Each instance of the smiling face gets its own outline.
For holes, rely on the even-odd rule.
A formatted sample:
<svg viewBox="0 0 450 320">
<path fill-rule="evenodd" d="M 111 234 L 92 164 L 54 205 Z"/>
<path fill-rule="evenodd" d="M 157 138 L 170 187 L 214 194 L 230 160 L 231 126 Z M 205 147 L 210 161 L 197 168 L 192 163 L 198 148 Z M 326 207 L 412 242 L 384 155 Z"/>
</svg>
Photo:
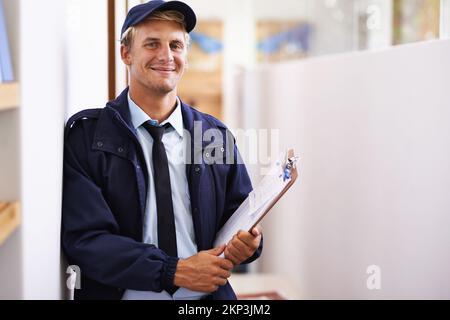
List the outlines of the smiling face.
<svg viewBox="0 0 450 320">
<path fill-rule="evenodd" d="M 172 92 L 176 93 L 177 86 L 184 72 L 187 65 L 187 54 L 186 33 L 181 25 L 172 21 L 148 20 L 135 27 L 136 31 L 130 47 L 122 46 L 121 51 L 123 61 L 129 67 L 130 75 L 130 86 L 139 87 L 144 90 L 150 90 L 153 94 L 160 95 L 166 95 Z"/>
</svg>

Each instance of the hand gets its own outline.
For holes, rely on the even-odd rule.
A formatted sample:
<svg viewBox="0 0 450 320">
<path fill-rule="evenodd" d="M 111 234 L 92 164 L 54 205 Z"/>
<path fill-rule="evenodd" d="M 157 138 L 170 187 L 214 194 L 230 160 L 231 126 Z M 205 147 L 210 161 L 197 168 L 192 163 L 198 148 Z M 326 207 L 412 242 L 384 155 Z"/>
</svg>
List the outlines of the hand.
<svg viewBox="0 0 450 320">
<path fill-rule="evenodd" d="M 234 265 L 238 265 L 245 261 L 249 258 L 253 256 L 256 251 L 259 247 L 261 240 L 262 230 L 260 225 L 258 225 L 254 228 L 253 228 L 251 233 L 243 231 L 239 231 L 227 245 L 225 251 L 225 258 L 231 261 Z"/>
<path fill-rule="evenodd" d="M 218 257 L 224 252 L 225 244 L 220 247 L 205 251 L 202 251 L 195 255 L 187 259 L 178 261 L 177 267 L 174 279 L 174 286 L 183 287 L 190 290 L 208 293 L 215 292 L 219 286 L 223 286 L 227 283 L 227 279 L 230 277 L 233 266 L 233 263 L 226 259 Z"/>
</svg>

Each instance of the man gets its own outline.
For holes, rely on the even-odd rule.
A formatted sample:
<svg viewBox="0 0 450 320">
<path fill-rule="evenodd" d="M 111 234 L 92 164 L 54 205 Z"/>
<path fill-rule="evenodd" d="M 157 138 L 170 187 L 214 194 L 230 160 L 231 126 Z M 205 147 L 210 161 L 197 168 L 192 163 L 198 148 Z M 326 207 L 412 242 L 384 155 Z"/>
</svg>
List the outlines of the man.
<svg viewBox="0 0 450 320">
<path fill-rule="evenodd" d="M 64 180 L 62 234 L 62 246 L 70 264 L 79 266 L 81 271 L 81 289 L 75 292 L 75 299 L 236 299 L 235 295 L 227 280 L 233 267 L 239 264 L 252 262 L 260 255 L 262 248 L 262 236 L 259 227 L 250 232 L 240 231 L 229 243 L 217 248 L 212 248 L 216 234 L 251 191 L 251 183 L 234 142 L 224 125 L 212 116 L 200 113 L 182 102 L 177 96 L 177 86 L 187 66 L 188 33 L 196 26 L 196 15 L 189 6 L 179 1 L 167 2 L 156 0 L 131 8 L 122 27 L 121 56 L 129 71 L 130 85 L 116 100 L 109 102 L 105 108 L 81 111 L 69 120 L 65 132 Z M 198 139 L 199 128 L 201 134 L 212 130 L 214 139 Z"/>
</svg>

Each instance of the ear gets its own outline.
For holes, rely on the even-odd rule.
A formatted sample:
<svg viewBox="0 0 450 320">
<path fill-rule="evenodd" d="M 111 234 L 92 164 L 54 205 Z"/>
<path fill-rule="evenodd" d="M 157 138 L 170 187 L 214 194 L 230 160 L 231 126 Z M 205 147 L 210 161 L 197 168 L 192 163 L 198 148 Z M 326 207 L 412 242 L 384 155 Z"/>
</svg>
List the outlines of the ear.
<svg viewBox="0 0 450 320">
<path fill-rule="evenodd" d="M 121 58 L 125 65 L 130 66 L 132 62 L 131 56 L 130 49 L 123 45 L 122 44 L 120 48 Z"/>
</svg>

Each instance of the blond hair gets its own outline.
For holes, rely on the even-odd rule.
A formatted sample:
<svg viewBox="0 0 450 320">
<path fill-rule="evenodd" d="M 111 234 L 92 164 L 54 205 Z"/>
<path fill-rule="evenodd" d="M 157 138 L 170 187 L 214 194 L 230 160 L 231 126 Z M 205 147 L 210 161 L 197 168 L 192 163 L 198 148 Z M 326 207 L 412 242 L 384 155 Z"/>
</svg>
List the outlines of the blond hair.
<svg viewBox="0 0 450 320">
<path fill-rule="evenodd" d="M 158 20 L 159 21 L 169 21 L 177 23 L 182 27 L 185 33 L 185 39 L 187 48 L 190 43 L 190 37 L 186 30 L 186 25 L 185 18 L 183 14 L 177 11 L 171 10 L 165 11 L 157 11 L 153 13 L 147 18 L 142 22 Z M 126 30 L 122 36 L 121 41 L 120 39 L 122 45 L 129 49 L 132 45 L 136 32 L 136 26 L 131 26 Z"/>
</svg>

